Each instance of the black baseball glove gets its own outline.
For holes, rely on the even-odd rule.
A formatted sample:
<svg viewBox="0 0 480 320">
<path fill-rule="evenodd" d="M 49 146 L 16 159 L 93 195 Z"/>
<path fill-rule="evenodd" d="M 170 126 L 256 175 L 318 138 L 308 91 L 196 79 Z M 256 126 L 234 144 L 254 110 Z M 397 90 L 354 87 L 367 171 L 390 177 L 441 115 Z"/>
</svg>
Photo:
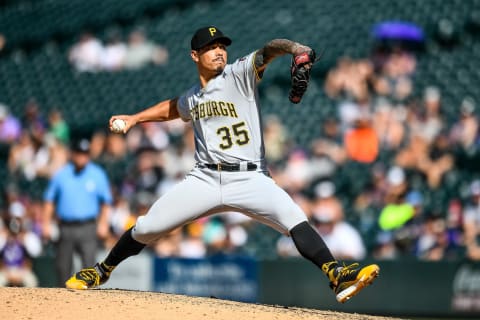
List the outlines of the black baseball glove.
<svg viewBox="0 0 480 320">
<path fill-rule="evenodd" d="M 296 104 L 300 102 L 302 98 L 308 87 L 310 76 L 311 69 L 316 60 L 316 55 L 314 50 L 310 48 L 310 50 L 292 57 L 291 68 L 291 86 L 289 94 L 289 99 L 291 102 Z"/>
</svg>

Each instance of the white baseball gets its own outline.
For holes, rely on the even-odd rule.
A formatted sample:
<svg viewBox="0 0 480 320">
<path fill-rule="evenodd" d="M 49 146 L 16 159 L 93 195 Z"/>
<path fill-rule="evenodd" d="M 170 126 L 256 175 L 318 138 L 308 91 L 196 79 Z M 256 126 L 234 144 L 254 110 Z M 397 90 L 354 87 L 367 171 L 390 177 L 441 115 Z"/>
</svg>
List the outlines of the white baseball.
<svg viewBox="0 0 480 320">
<path fill-rule="evenodd" d="M 116 133 L 122 133 L 126 126 L 126 124 L 124 120 L 120 119 L 115 119 L 112 124 L 112 131 Z"/>
</svg>

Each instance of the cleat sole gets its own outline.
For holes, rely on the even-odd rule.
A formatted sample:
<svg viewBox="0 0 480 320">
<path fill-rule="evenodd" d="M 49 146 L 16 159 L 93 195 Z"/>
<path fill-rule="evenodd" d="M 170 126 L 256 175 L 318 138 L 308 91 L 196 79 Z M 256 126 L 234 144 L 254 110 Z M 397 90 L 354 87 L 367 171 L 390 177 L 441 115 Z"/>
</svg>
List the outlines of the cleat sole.
<svg viewBox="0 0 480 320">
<path fill-rule="evenodd" d="M 88 286 L 82 281 L 76 280 L 78 279 L 71 278 L 65 283 L 66 287 L 66 288 L 71 289 L 80 290 L 84 290 L 88 289 Z"/>
<path fill-rule="evenodd" d="M 379 274 L 380 268 L 375 264 L 364 268 L 360 273 L 361 276 L 359 280 L 347 288 L 336 295 L 337 302 L 344 303 L 357 294 L 365 287 L 371 284 Z"/>
</svg>

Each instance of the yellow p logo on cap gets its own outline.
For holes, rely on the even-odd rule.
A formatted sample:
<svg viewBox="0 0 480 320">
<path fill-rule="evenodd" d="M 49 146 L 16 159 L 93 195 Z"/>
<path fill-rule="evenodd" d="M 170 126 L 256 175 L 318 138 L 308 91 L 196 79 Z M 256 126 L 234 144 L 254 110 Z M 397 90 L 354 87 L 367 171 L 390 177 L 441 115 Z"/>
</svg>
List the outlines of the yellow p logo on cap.
<svg viewBox="0 0 480 320">
<path fill-rule="evenodd" d="M 213 37 L 216 32 L 217 32 L 216 28 L 212 27 L 208 29 L 210 30 L 209 31 L 212 37 Z"/>
</svg>

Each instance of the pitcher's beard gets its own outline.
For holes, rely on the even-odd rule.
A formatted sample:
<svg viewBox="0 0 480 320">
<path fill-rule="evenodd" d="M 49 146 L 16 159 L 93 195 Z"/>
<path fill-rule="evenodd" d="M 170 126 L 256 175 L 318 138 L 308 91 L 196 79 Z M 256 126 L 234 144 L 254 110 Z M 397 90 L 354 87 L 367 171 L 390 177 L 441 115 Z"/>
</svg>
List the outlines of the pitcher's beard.
<svg viewBox="0 0 480 320">
<path fill-rule="evenodd" d="M 218 76 L 219 75 L 223 72 L 224 68 L 223 66 L 218 66 L 215 71 L 216 71 L 216 75 Z"/>
</svg>

